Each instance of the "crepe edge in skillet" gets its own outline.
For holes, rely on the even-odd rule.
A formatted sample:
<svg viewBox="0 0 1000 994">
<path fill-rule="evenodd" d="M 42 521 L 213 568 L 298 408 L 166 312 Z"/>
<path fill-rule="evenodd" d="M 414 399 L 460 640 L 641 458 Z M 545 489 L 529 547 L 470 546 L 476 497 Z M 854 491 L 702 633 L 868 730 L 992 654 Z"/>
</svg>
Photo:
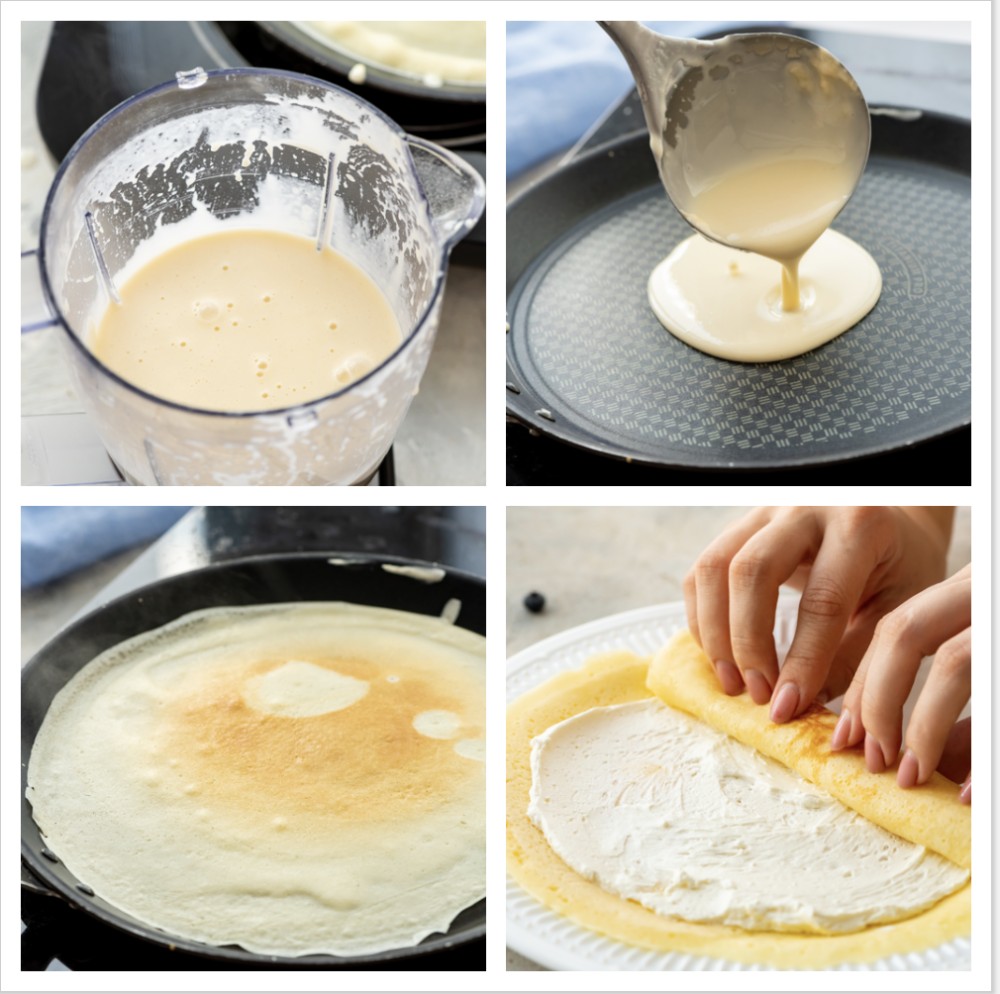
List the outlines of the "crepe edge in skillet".
<svg viewBox="0 0 1000 994">
<path fill-rule="evenodd" d="M 27 792 L 49 848 L 100 897 L 136 918 L 185 939 L 221 946 L 234 942 L 255 953 L 290 956 L 324 953 L 353 956 L 412 946 L 485 896 L 483 765 L 456 745 L 482 739 L 484 694 L 482 637 L 426 616 L 386 609 L 314 603 L 203 610 L 121 644 L 98 657 L 99 668 L 72 689 L 87 667 L 56 696 L 32 751 Z M 456 719 L 437 725 L 413 721 L 424 712 L 446 712 Z M 74 697 L 83 700 L 84 714 L 73 717 Z M 370 648 L 372 630 L 384 637 L 377 650 Z M 134 678 L 107 693 L 124 672 Z M 309 919 L 326 916 L 310 933 Z M 93 683 L 89 696 L 76 691 Z"/>
</svg>

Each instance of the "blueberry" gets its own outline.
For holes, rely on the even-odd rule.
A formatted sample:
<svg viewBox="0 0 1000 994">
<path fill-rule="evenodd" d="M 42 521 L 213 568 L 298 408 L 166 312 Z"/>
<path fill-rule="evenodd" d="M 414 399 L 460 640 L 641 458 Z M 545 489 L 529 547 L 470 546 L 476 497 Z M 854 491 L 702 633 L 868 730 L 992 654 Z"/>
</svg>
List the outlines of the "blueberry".
<svg viewBox="0 0 1000 994">
<path fill-rule="evenodd" d="M 537 592 L 531 592 L 525 597 L 523 602 L 525 607 L 533 613 L 539 613 L 544 609 L 545 603 L 545 599 L 543 595 Z"/>
</svg>

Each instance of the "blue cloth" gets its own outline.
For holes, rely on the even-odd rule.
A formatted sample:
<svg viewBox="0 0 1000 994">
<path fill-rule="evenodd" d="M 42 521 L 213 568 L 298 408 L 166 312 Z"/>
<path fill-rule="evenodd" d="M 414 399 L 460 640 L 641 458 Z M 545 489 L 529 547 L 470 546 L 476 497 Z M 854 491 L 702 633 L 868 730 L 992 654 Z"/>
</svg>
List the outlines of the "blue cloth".
<svg viewBox="0 0 1000 994">
<path fill-rule="evenodd" d="M 190 507 L 23 507 L 21 513 L 21 589 L 33 587 L 77 570 L 136 544 L 152 540 L 166 531 L 188 511 Z"/>
<path fill-rule="evenodd" d="M 608 35 L 594 22 L 508 22 L 506 43 L 507 121 L 506 161 L 508 178 L 578 141 L 613 102 L 631 90 L 634 81 L 624 59 Z M 738 26 L 738 22 L 646 22 L 642 22 L 660 33 L 678 37 L 693 37 Z"/>
</svg>

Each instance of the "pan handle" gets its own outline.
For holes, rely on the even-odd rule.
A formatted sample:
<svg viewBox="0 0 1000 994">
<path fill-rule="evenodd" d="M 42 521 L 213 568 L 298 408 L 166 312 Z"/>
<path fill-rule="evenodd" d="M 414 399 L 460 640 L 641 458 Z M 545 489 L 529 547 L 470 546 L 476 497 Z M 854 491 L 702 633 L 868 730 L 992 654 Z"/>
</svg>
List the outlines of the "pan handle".
<svg viewBox="0 0 1000 994">
<path fill-rule="evenodd" d="M 21 887 L 39 895 L 54 897 L 65 900 L 62 894 L 53 890 L 43 883 L 40 878 L 35 875 L 26 862 L 22 858 L 21 871 Z"/>
</svg>

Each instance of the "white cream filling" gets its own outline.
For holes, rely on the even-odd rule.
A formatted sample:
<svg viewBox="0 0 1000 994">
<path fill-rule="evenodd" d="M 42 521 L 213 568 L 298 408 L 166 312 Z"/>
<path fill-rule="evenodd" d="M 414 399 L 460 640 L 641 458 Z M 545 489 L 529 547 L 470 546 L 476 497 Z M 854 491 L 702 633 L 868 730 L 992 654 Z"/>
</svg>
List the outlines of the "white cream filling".
<svg viewBox="0 0 1000 994">
<path fill-rule="evenodd" d="M 935 853 L 905 841 L 871 823 L 788 768 L 686 714 L 650 699 L 629 704 L 593 709 L 553 726 L 532 741 L 532 782 L 528 815 L 554 850 L 573 870 L 610 892 L 668 916 L 753 929 L 846 932 L 910 916 L 954 891 L 968 879 L 968 872 Z"/>
</svg>

